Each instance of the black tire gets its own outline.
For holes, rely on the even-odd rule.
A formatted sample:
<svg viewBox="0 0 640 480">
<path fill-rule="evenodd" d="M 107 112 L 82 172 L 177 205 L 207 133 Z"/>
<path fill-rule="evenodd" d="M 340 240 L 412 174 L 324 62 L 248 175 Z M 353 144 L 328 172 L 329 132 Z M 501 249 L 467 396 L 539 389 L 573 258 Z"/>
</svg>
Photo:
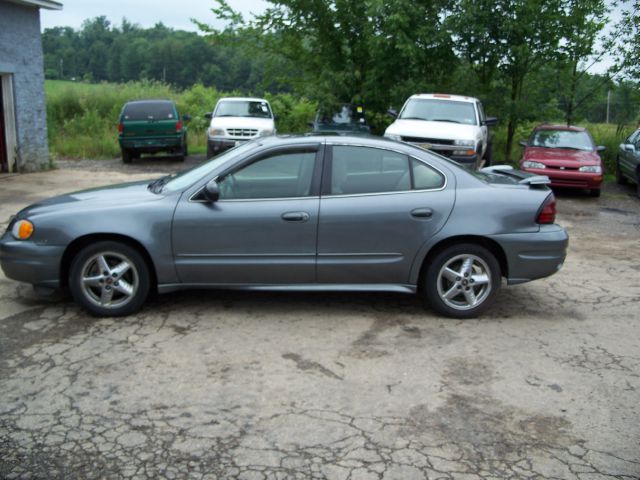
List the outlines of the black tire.
<svg viewBox="0 0 640 480">
<path fill-rule="evenodd" d="M 70 266 L 68 282 L 69 289 L 75 301 L 92 314 L 96 316 L 125 316 L 139 311 L 147 298 L 150 288 L 150 278 L 149 267 L 141 254 L 134 248 L 121 242 L 111 241 L 99 241 L 83 248 L 73 259 Z"/>
<path fill-rule="evenodd" d="M 627 179 L 626 178 L 622 173 L 620 169 L 619 158 L 617 158 L 616 161 L 616 169 L 615 173 L 616 179 L 616 183 L 623 185 L 627 183 Z"/>
<path fill-rule="evenodd" d="M 184 142 L 183 153 L 186 158 L 189 155 L 188 150 L 188 138 L 186 133 L 184 137 Z"/>
<path fill-rule="evenodd" d="M 493 158 L 492 151 L 492 143 L 490 140 L 487 145 L 486 150 L 484 156 L 484 167 L 488 167 L 492 165 Z"/>
<path fill-rule="evenodd" d="M 208 159 L 212 158 L 215 154 L 213 149 L 211 145 L 208 142 L 207 147 L 207 155 L 206 159 Z"/>
<path fill-rule="evenodd" d="M 431 259 L 424 273 L 422 286 L 427 301 L 433 310 L 448 317 L 464 319 L 476 317 L 485 311 L 493 302 L 501 284 L 501 272 L 499 264 L 493 253 L 483 246 L 475 244 L 455 244 L 444 249 Z M 465 268 L 465 260 L 471 261 L 470 268 Z M 448 267 L 448 274 L 444 267 Z M 446 296 L 450 292 L 453 296 Z M 474 298 L 477 303 L 472 303 Z"/>
<path fill-rule="evenodd" d="M 130 150 L 122 148 L 124 149 L 121 150 L 122 156 L 122 162 L 126 164 L 131 163 L 132 159 L 132 153 Z"/>
<path fill-rule="evenodd" d="M 596 197 L 594 198 L 600 197 L 601 193 L 601 189 L 590 189 L 589 193 L 591 197 Z"/>
</svg>

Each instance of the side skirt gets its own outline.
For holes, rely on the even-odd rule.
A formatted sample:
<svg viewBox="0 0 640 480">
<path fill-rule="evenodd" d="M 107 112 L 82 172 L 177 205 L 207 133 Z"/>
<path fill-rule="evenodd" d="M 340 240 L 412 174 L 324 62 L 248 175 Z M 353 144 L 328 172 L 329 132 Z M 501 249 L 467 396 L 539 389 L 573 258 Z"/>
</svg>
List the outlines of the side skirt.
<svg viewBox="0 0 640 480">
<path fill-rule="evenodd" d="M 415 294 L 417 290 L 417 285 L 391 284 L 294 284 L 290 285 L 282 284 L 275 284 L 271 285 L 261 284 L 179 284 L 164 284 L 158 285 L 158 293 L 167 293 L 181 290 L 204 289 L 233 290 L 262 291 L 289 291 L 293 292 L 318 291 L 343 291 L 366 292 L 393 292 L 400 293 Z"/>
</svg>

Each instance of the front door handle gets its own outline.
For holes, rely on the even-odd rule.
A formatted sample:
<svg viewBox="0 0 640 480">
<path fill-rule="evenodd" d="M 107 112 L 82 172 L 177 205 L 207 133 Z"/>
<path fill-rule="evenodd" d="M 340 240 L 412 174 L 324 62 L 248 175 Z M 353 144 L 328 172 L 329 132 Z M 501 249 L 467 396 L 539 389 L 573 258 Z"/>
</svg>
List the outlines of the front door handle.
<svg viewBox="0 0 640 480">
<path fill-rule="evenodd" d="M 308 213 L 306 212 L 286 212 L 281 215 L 281 217 L 284 221 L 291 222 L 304 222 L 308 221 L 310 217 Z"/>
<path fill-rule="evenodd" d="M 423 208 L 417 208 L 411 211 L 411 215 L 416 218 L 429 218 L 433 215 L 433 211 L 431 208 L 425 207 Z"/>
</svg>

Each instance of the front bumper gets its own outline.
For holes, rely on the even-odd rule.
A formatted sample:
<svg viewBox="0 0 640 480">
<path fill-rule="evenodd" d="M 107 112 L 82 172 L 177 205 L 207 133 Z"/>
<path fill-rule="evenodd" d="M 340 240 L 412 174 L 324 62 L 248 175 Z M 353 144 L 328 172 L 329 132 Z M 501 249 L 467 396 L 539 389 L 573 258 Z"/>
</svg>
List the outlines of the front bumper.
<svg viewBox="0 0 640 480">
<path fill-rule="evenodd" d="M 0 265 L 7 278 L 40 286 L 55 288 L 60 287 L 60 266 L 65 247 L 61 246 L 40 245 L 29 241 L 16 241 L 8 232 L 0 241 Z"/>
<path fill-rule="evenodd" d="M 600 189 L 603 181 L 603 175 L 599 174 L 584 172 L 580 172 L 575 169 L 569 170 L 562 170 L 558 168 L 532 169 L 534 168 L 522 168 L 522 170 L 538 175 L 542 175 L 547 176 L 550 180 L 550 186 L 555 187 L 563 187 L 583 189 Z"/>
<path fill-rule="evenodd" d="M 562 266 L 566 257 L 569 240 L 566 230 L 558 225 L 541 225 L 539 231 L 534 233 L 510 234 L 489 236 L 500 244 L 506 256 L 508 270 L 507 275 L 508 284 L 518 284 L 549 276 L 557 272 Z"/>
</svg>

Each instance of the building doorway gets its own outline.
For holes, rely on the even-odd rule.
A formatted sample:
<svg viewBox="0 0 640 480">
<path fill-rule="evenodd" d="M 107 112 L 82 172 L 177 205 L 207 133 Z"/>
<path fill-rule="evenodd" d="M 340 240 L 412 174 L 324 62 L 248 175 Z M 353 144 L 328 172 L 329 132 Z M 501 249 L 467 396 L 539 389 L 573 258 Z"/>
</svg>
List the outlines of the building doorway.
<svg viewBox="0 0 640 480">
<path fill-rule="evenodd" d="M 17 143 L 16 132 L 16 126 L 14 102 L 13 91 L 13 74 L 0 74 L 0 172 L 11 172 L 14 167 Z"/>
<path fill-rule="evenodd" d="M 0 148 L 0 172 L 8 172 L 8 157 L 6 135 L 5 129 L 4 110 L 4 95 L 2 85 L 3 81 L 0 81 Z"/>
</svg>

